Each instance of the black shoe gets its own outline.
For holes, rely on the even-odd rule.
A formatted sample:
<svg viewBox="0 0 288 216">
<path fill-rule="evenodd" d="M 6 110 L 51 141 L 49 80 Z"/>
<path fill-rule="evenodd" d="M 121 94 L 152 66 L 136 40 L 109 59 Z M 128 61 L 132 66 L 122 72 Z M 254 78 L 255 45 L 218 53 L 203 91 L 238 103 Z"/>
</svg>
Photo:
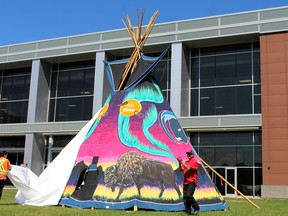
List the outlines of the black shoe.
<svg viewBox="0 0 288 216">
<path fill-rule="evenodd" d="M 191 211 L 187 210 L 183 211 L 187 214 L 185 215 L 193 215 Z"/>
</svg>

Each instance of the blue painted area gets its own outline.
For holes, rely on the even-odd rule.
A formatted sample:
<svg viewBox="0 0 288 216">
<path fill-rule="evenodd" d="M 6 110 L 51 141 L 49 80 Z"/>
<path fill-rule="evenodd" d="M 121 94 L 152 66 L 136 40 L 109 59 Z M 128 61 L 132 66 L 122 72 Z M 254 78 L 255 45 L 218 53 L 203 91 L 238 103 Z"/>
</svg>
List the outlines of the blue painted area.
<svg viewBox="0 0 288 216">
<path fill-rule="evenodd" d="M 184 206 L 182 202 L 178 203 L 158 203 L 147 201 L 146 201 L 135 199 L 127 201 L 116 202 L 100 201 L 95 200 L 83 201 L 76 200 L 70 197 L 71 198 L 62 198 L 60 203 L 58 204 L 76 208 L 89 208 L 112 209 L 123 210 L 132 208 L 136 206 L 140 209 L 152 209 L 158 211 L 182 211 L 184 210 Z M 224 202 L 224 203 L 221 202 L 219 203 L 200 205 L 200 211 L 222 210 L 227 210 L 229 209 L 228 205 Z"/>
</svg>

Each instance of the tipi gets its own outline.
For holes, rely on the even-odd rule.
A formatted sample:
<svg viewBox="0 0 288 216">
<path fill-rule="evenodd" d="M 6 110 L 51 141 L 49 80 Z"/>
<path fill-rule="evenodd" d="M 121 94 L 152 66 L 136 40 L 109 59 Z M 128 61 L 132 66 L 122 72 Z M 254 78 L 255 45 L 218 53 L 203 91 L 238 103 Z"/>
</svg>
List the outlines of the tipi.
<svg viewBox="0 0 288 216">
<path fill-rule="evenodd" d="M 111 89 L 111 93 L 102 108 L 61 152 L 39 177 L 35 176 L 27 168 L 13 167 L 9 177 L 12 182 L 19 190 L 16 196 L 16 203 L 41 206 L 46 205 L 63 205 L 80 208 L 127 209 L 137 206 L 137 208 L 171 211 L 180 211 L 184 209 L 182 198 L 182 188 L 183 174 L 179 172 L 176 157 L 186 157 L 185 152 L 193 149 L 185 133 L 162 93 L 152 74 L 153 70 L 168 51 L 169 47 L 158 57 L 154 58 L 143 55 L 142 48 L 155 22 L 159 12 L 154 13 L 142 36 L 141 31 L 144 12 L 138 18 L 138 27 L 136 33 L 133 28 L 129 17 L 124 17 L 124 23 L 135 45 L 135 49 L 130 58 L 109 62 L 105 62 L 107 74 Z M 201 211 L 229 209 L 227 204 L 211 180 L 200 160 L 198 183 L 195 196 L 199 203 Z"/>
<path fill-rule="evenodd" d="M 172 211 L 179 211 L 184 209 L 182 198 L 182 185 L 183 177 L 181 172 L 179 172 L 176 157 L 185 157 L 185 152 L 189 151 L 192 147 L 169 105 L 164 98 L 158 85 L 153 77 L 152 72 L 164 55 L 168 52 L 169 47 L 157 58 L 148 57 L 142 54 L 142 48 L 146 39 L 150 32 L 158 14 L 157 11 L 152 17 L 143 35 L 141 35 L 142 17 L 138 19 L 138 29 L 135 33 L 128 16 L 124 22 L 135 44 L 135 50 L 129 59 L 105 62 L 108 79 L 111 89 L 111 93 L 104 105 L 98 117 L 88 133 L 86 138 L 80 147 L 73 170 L 59 204 L 73 207 L 90 208 L 126 209 L 135 206 L 139 208 Z M 222 197 L 215 187 L 205 169 L 201 163 L 199 170 L 199 184 L 195 195 L 203 211 L 208 210 L 222 210 L 228 208 Z"/>
</svg>

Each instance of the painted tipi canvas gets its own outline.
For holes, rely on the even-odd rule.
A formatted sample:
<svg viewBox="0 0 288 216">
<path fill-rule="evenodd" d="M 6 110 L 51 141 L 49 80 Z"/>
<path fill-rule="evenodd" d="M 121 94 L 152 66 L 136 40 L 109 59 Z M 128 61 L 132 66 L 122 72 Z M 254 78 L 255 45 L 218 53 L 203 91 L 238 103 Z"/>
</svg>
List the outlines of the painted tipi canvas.
<svg viewBox="0 0 288 216">
<path fill-rule="evenodd" d="M 137 206 L 138 208 L 171 211 L 179 211 L 184 209 L 182 191 L 183 175 L 179 170 L 176 158 L 180 156 L 185 158 L 187 151 L 193 149 L 184 131 L 180 125 L 169 104 L 164 98 L 160 88 L 153 76 L 153 71 L 161 59 L 167 52 L 169 47 L 158 58 L 153 58 L 140 54 L 140 48 L 133 53 L 138 57 L 133 64 L 130 59 L 105 62 L 107 74 L 111 88 L 111 92 L 97 118 L 79 149 L 74 168 L 69 179 L 59 204 L 73 207 L 88 208 L 125 209 Z M 225 202 L 208 175 L 204 167 L 199 160 L 199 182 L 195 193 L 195 197 L 199 203 L 202 211 L 209 210 L 223 210 L 228 208 Z M 128 71 L 123 82 L 123 72 L 129 63 L 131 67 Z"/>
</svg>

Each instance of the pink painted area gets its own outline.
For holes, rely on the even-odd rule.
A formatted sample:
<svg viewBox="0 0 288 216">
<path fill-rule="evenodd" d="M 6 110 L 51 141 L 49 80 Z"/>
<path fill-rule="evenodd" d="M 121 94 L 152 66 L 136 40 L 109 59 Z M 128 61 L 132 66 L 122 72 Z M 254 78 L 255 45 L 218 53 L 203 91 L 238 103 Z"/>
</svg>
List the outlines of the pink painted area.
<svg viewBox="0 0 288 216">
<path fill-rule="evenodd" d="M 119 157 L 123 154 L 130 151 L 136 151 L 149 158 L 166 162 L 174 162 L 171 158 L 164 156 L 157 156 L 143 152 L 133 147 L 127 147 L 126 145 L 122 144 L 118 136 L 118 118 L 121 101 L 121 97 L 116 98 L 112 99 L 109 105 L 106 115 L 101 118 L 100 122 L 92 134 L 81 146 L 77 158 L 77 162 L 83 161 L 87 162 L 91 162 L 93 157 L 98 156 L 99 158 L 98 163 L 109 162 L 116 162 Z M 158 120 L 149 130 L 155 139 L 168 146 L 175 158 L 179 156 L 185 159 L 187 151 L 191 150 L 191 145 L 188 143 L 176 143 L 169 139 L 163 130 Z M 138 139 L 142 145 L 144 145 L 158 149 L 157 147 L 150 143 L 143 132 L 142 123 L 143 123 L 143 119 L 149 107 L 151 107 L 151 103 L 147 103 L 141 102 L 142 109 L 140 114 L 130 117 L 130 133 Z M 164 104 L 155 104 L 160 113 L 161 110 L 171 110 L 169 105 L 165 102 Z"/>
</svg>

